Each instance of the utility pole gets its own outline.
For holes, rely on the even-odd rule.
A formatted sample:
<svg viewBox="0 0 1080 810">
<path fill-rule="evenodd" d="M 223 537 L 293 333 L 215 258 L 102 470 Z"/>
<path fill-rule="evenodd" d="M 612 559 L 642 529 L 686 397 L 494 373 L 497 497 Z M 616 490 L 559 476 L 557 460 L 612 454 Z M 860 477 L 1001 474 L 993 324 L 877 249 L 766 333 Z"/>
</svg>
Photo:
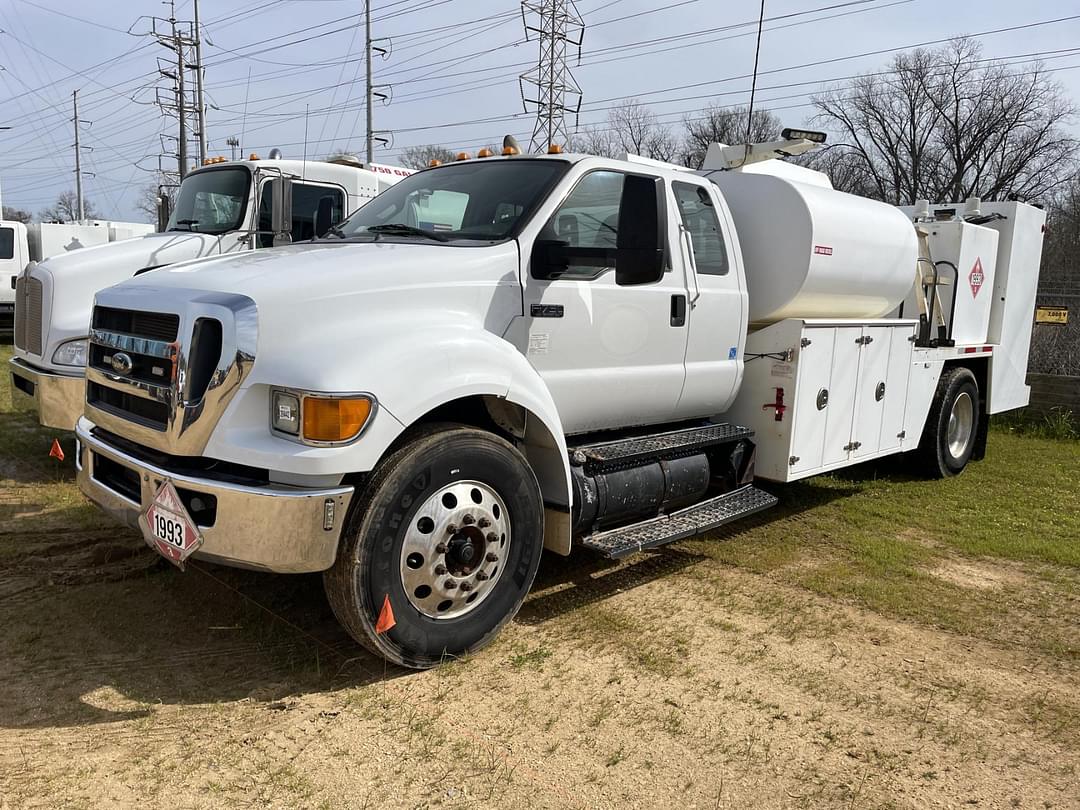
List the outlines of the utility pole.
<svg viewBox="0 0 1080 810">
<path fill-rule="evenodd" d="M 80 133 L 80 123 L 78 110 L 77 89 L 73 93 L 73 119 L 75 134 L 75 140 L 74 144 L 75 156 L 76 191 L 78 221 L 81 225 L 85 217 L 84 200 L 82 184 L 81 156 Z"/>
<path fill-rule="evenodd" d="M 533 151 L 544 151 L 554 145 L 565 146 L 569 136 L 565 121 L 565 113 L 579 114 L 582 92 L 567 65 L 567 45 L 576 46 L 579 63 L 585 26 L 573 0 L 522 0 L 522 13 L 527 40 L 533 34 L 538 35 L 539 55 L 537 67 L 521 75 L 519 81 L 524 110 L 535 109 L 537 114 L 531 144 Z M 535 86 L 535 98 L 526 93 L 525 84 Z M 567 96 L 576 97 L 576 103 L 570 105 Z"/>
<path fill-rule="evenodd" d="M 237 150 L 240 145 L 239 139 L 235 136 L 231 136 L 227 138 L 226 143 L 230 148 L 231 152 L 231 159 L 235 161 L 237 158 Z"/>
<path fill-rule="evenodd" d="M 201 32 L 199 18 L 199 0 L 194 0 L 194 39 L 196 87 L 196 103 L 199 133 L 199 166 L 207 159 L 206 112 L 206 107 L 204 97 L 204 69 L 202 61 L 201 38 Z"/>
<path fill-rule="evenodd" d="M 366 41 L 365 45 L 366 65 L 366 161 L 369 165 L 373 160 L 373 112 L 372 108 L 373 94 L 372 59 L 371 12 L 371 0 L 365 0 L 365 23 Z"/>
<path fill-rule="evenodd" d="M 185 89 L 185 63 L 183 43 L 177 32 L 175 14 L 170 19 L 172 26 L 174 42 L 178 61 L 177 76 L 177 106 L 179 122 L 178 161 L 178 171 L 181 182 L 187 174 L 187 139 Z"/>
</svg>

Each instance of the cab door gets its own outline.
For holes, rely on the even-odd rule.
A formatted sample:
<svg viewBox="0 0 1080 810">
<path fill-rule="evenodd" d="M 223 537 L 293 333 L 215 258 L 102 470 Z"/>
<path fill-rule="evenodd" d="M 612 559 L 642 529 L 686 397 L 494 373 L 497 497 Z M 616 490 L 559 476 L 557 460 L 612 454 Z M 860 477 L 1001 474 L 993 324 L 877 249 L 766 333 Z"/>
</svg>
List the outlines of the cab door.
<svg viewBox="0 0 1080 810">
<path fill-rule="evenodd" d="M 687 350 L 685 360 L 686 376 L 678 407 L 686 415 L 713 415 L 725 411 L 733 401 L 741 381 L 747 322 L 747 296 L 733 241 L 724 235 L 735 233 L 730 217 L 713 185 L 705 180 L 690 176 L 671 182 L 671 195 L 678 222 L 678 250 L 686 266 L 688 293 L 690 297 Z"/>
<path fill-rule="evenodd" d="M 522 240 L 524 272 L 524 311 L 506 336 L 523 352 L 542 377 L 552 394 L 567 434 L 674 420 L 683 385 L 687 332 L 685 313 L 686 288 L 680 262 L 669 260 L 667 270 L 658 282 L 633 286 L 617 286 L 613 266 L 571 264 L 558 278 L 549 278 L 530 258 L 536 241 L 556 241 L 575 248 L 616 249 L 621 196 L 626 173 L 603 169 L 581 172 L 532 240 Z M 669 215 L 667 239 L 670 259 L 673 229 Z"/>
</svg>

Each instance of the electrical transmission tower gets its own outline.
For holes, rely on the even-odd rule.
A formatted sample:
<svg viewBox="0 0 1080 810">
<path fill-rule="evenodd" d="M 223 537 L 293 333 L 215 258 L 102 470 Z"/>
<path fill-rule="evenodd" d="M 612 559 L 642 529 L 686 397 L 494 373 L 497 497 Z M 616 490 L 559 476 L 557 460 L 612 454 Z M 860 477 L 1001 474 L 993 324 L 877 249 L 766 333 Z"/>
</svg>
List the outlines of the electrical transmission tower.
<svg viewBox="0 0 1080 810">
<path fill-rule="evenodd" d="M 569 112 L 577 116 L 580 110 L 582 92 L 567 65 L 567 47 L 576 47 L 579 62 L 585 26 L 573 0 L 523 0 L 521 5 L 523 21 L 527 41 L 537 34 L 539 42 L 539 55 L 537 67 L 521 75 L 519 81 L 524 110 L 536 109 L 537 116 L 531 142 L 532 151 L 544 151 L 553 144 L 565 146 L 569 138 L 564 116 Z"/>
<path fill-rule="evenodd" d="M 201 64 L 201 45 L 197 23 L 177 20 L 173 9 L 168 19 L 152 17 L 152 34 L 171 54 L 158 59 L 158 73 L 171 82 L 170 86 L 158 87 L 156 101 L 164 116 L 177 119 L 177 136 L 163 136 L 162 158 L 175 157 L 178 170 L 174 173 L 159 165 L 165 185 L 172 185 L 171 180 L 181 181 L 189 169 L 188 142 L 193 134 L 197 139 L 200 165 L 206 158 L 205 105 L 203 97 L 203 68 Z M 175 153 L 168 150 L 163 142 L 167 139 L 176 143 Z M 187 75 L 190 70 L 194 72 L 194 94 Z M 197 122 L 194 133 L 189 123 L 193 118 Z"/>
</svg>

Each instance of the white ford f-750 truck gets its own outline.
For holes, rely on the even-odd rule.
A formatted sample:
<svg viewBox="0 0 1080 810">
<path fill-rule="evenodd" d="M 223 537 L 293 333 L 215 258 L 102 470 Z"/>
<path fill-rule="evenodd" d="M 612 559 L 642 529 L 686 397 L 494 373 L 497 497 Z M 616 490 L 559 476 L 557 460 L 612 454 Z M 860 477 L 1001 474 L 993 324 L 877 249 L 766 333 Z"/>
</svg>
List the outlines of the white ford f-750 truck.
<svg viewBox="0 0 1080 810">
<path fill-rule="evenodd" d="M 85 413 L 76 427 L 81 491 L 175 563 L 194 558 L 278 572 L 321 572 L 336 616 L 358 642 L 401 664 L 420 668 L 483 646 L 517 610 L 533 581 L 543 547 L 563 555 L 580 545 L 616 557 L 699 533 L 776 503 L 754 480 L 786 482 L 885 455 L 912 451 L 932 476 L 952 476 L 984 452 L 989 414 L 1026 404 L 1025 371 L 1044 213 L 1023 203 L 922 207 L 912 212 L 835 191 L 823 175 L 761 156 L 803 151 L 810 141 L 793 138 L 757 149 L 713 150 L 700 173 L 645 160 L 555 154 L 459 160 L 406 177 L 317 242 L 181 265 L 98 292 L 90 334 Z"/>
<path fill-rule="evenodd" d="M 27 264 L 15 281 L 15 352 L 10 364 L 14 391 L 26 397 L 43 425 L 71 431 L 83 408 L 88 327 L 94 292 L 120 281 L 177 262 L 271 246 L 276 241 L 301 241 L 317 236 L 412 171 L 396 167 L 340 162 L 258 159 L 253 154 L 249 161 L 226 161 L 220 157 L 188 174 L 180 185 L 173 210 L 159 233 L 93 247 Z M 293 178 L 289 200 L 272 199 L 273 181 L 284 176 Z M 275 201 L 280 209 L 280 222 L 275 223 Z"/>
</svg>

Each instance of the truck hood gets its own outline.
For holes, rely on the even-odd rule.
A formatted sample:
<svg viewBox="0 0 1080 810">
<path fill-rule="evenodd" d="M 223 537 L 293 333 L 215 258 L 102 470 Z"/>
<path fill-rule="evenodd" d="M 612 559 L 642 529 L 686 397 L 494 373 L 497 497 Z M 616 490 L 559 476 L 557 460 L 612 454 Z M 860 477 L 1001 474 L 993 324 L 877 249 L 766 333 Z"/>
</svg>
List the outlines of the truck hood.
<svg viewBox="0 0 1080 810">
<path fill-rule="evenodd" d="M 253 251 L 175 265 L 130 280 L 119 286 L 147 285 L 163 288 L 241 293 L 255 300 L 261 311 L 280 303 L 291 305 L 413 287 L 428 289 L 480 282 L 518 285 L 517 248 L 515 243 L 481 247 L 391 242 L 318 242 L 292 245 L 271 250 Z"/>
</svg>

